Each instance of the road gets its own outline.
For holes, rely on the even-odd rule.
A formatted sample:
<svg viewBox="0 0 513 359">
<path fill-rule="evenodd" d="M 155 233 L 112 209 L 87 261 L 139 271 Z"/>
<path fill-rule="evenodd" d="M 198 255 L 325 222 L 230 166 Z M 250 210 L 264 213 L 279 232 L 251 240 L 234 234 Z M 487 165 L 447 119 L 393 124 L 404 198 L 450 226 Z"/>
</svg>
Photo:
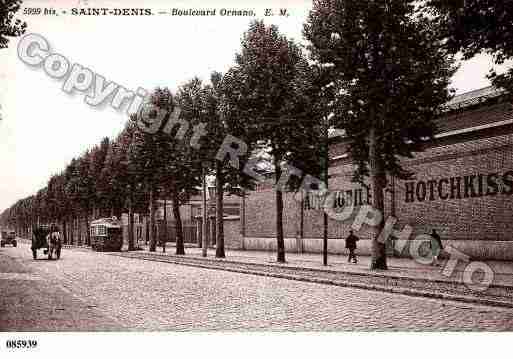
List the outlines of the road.
<svg viewBox="0 0 513 359">
<path fill-rule="evenodd" d="M 21 243 L 18 248 L 0 248 L 0 331 L 66 331 L 159 330 L 183 331 L 200 330 L 288 330 L 292 331 L 341 330 L 485 330 L 500 331 L 513 329 L 513 310 L 348 288 L 199 268 L 113 256 L 82 249 L 64 249 L 61 260 L 32 259 L 28 244 Z"/>
</svg>

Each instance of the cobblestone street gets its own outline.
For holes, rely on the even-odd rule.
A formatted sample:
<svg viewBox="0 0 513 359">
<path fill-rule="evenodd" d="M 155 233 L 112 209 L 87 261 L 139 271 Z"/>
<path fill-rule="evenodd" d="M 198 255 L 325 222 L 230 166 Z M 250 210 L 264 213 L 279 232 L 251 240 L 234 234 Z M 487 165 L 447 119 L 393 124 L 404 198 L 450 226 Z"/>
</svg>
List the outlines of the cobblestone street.
<svg viewBox="0 0 513 359">
<path fill-rule="evenodd" d="M 32 260 L 29 246 L 24 243 L 17 248 L 0 248 L 0 327 L 1 331 L 74 330 L 177 330 L 181 331 L 200 330 L 294 330 L 298 331 L 323 330 L 513 330 L 513 310 L 363 290 L 185 266 L 113 256 L 82 249 L 64 249 L 61 260 L 51 261 L 44 259 Z"/>
</svg>

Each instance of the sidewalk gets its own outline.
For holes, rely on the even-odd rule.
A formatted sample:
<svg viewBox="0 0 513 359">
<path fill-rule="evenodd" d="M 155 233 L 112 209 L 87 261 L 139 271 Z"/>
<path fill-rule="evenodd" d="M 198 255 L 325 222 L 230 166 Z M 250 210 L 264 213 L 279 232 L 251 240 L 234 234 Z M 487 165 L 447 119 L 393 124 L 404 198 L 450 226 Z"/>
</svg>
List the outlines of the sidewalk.
<svg viewBox="0 0 513 359">
<path fill-rule="evenodd" d="M 215 258 L 215 248 L 208 248 L 207 259 L 212 260 L 260 264 L 284 267 L 296 267 L 320 271 L 351 273 L 375 276 L 384 276 L 392 278 L 403 278 L 420 279 L 438 282 L 455 283 L 463 283 L 463 272 L 469 262 L 458 261 L 458 265 L 449 277 L 443 274 L 447 261 L 442 259 L 438 267 L 420 264 L 410 258 L 387 257 L 388 270 L 373 271 L 369 270 L 371 260 L 370 256 L 362 256 L 358 258 L 358 264 L 348 263 L 347 256 L 339 255 L 328 255 L 328 266 L 322 266 L 322 254 L 302 253 L 286 253 L 286 264 L 277 263 L 275 252 L 248 251 L 238 250 L 226 250 L 226 259 Z M 500 286 L 513 287 L 513 262 L 497 261 L 486 261 L 494 273 L 492 286 Z M 203 258 L 201 248 L 187 246 L 185 250 L 185 257 L 198 259 Z M 166 247 L 166 253 L 162 253 L 162 247 L 157 247 L 157 255 L 175 256 L 175 246 L 168 243 Z M 482 272 L 476 271 L 474 280 L 478 282 L 481 278 Z M 143 252 L 148 252 L 148 247 L 143 245 Z"/>
</svg>

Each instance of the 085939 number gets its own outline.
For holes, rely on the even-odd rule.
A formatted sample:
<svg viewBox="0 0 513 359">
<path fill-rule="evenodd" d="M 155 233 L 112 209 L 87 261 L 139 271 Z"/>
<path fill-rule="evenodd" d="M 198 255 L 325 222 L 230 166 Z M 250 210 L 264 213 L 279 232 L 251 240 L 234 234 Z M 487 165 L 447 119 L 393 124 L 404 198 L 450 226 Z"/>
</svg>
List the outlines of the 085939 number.
<svg viewBox="0 0 513 359">
<path fill-rule="evenodd" d="M 6 343 L 6 348 L 11 349 L 32 349 L 37 347 L 37 341 L 35 340 L 7 340 Z"/>
</svg>

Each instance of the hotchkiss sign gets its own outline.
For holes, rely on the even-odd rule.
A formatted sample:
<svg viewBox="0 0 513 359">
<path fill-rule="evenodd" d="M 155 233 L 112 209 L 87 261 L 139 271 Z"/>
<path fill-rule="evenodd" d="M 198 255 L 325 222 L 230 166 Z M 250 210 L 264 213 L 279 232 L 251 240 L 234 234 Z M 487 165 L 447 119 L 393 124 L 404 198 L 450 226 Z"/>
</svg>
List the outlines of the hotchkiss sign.
<svg viewBox="0 0 513 359">
<path fill-rule="evenodd" d="M 404 182 L 404 193 L 403 202 L 408 203 L 443 200 L 456 200 L 470 198 L 478 198 L 486 196 L 509 195 L 513 195 L 513 171 L 507 171 L 503 173 L 474 174 L 462 176 L 448 177 L 433 179 Z M 335 195 L 335 199 L 333 204 L 333 208 L 342 208 L 347 204 L 351 204 L 357 207 L 366 204 L 371 204 L 371 195 L 370 186 L 363 185 L 363 188 L 359 188 L 347 190 L 340 190 L 332 191 Z M 323 197 L 315 193 L 310 193 L 304 199 L 304 210 L 323 210 Z"/>
<path fill-rule="evenodd" d="M 447 200 L 467 198 L 476 198 L 486 196 L 495 196 L 500 194 L 507 195 L 513 194 L 513 171 L 508 171 L 502 174 L 497 173 L 481 174 L 477 174 L 428 180 L 410 181 L 405 182 L 405 194 L 404 201 L 408 203 L 441 200 Z"/>
</svg>

